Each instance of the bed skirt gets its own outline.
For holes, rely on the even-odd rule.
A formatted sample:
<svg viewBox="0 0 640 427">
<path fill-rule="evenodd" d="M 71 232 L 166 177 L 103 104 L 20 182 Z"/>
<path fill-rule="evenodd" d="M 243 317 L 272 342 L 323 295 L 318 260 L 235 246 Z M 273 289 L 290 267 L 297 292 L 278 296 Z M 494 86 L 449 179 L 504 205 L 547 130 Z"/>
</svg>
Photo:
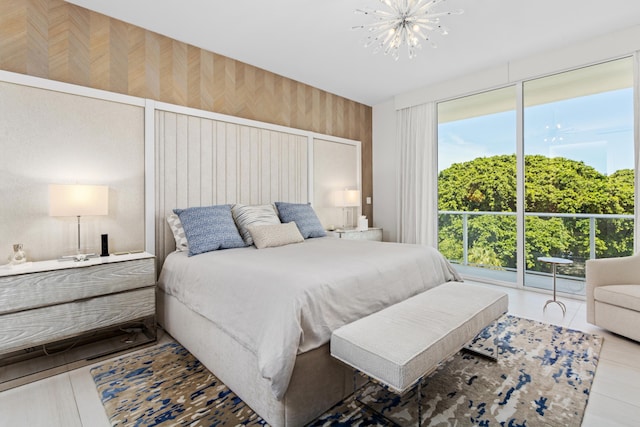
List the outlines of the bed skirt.
<svg viewBox="0 0 640 427">
<path fill-rule="evenodd" d="M 286 393 L 281 401 L 276 400 L 271 390 L 270 383 L 259 375 L 257 357 L 203 316 L 191 310 L 175 298 L 158 289 L 157 307 L 159 324 L 176 340 L 188 350 L 270 425 L 288 427 L 302 426 L 311 421 L 354 391 L 353 371 L 331 357 L 328 344 L 297 356 L 292 377 Z"/>
</svg>

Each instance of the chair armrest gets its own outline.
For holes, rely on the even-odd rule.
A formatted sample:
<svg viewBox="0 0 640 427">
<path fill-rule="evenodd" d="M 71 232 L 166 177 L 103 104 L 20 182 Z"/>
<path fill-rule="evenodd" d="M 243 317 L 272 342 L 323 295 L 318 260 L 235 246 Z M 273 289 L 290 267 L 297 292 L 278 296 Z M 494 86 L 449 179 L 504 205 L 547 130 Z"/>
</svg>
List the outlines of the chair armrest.
<svg viewBox="0 0 640 427">
<path fill-rule="evenodd" d="M 640 252 L 632 256 L 587 260 L 586 265 L 586 274 L 585 272 L 586 283 L 595 287 L 605 285 L 630 284 L 640 282 Z"/>
<path fill-rule="evenodd" d="M 638 283 L 640 280 L 640 252 L 632 256 L 586 260 L 586 267 L 585 275 L 586 283 L 586 301 L 587 321 L 593 324 L 597 324 L 597 320 L 595 310 L 594 289 L 599 286 L 608 285 L 629 284 Z"/>
</svg>

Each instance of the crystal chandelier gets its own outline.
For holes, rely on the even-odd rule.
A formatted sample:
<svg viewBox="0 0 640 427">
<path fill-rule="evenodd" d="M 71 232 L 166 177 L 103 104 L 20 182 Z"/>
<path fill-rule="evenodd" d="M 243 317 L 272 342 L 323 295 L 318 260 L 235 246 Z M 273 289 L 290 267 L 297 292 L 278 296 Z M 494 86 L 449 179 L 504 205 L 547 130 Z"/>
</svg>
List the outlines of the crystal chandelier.
<svg viewBox="0 0 640 427">
<path fill-rule="evenodd" d="M 375 19 L 373 23 L 353 27 L 353 29 L 364 29 L 369 32 L 364 43 L 365 47 L 374 46 L 374 53 L 381 51 L 386 55 L 390 54 L 397 61 L 399 57 L 399 50 L 403 43 L 407 45 L 409 59 L 413 59 L 416 55 L 416 50 L 421 48 L 421 39 L 428 41 L 433 48 L 438 47 L 429 37 L 429 32 L 435 31 L 443 35 L 448 33 L 447 29 L 440 24 L 440 16 L 463 14 L 462 10 L 435 13 L 431 12 L 431 8 L 447 0 L 379 0 L 389 10 L 365 9 L 357 9 L 356 13 L 370 15 Z"/>
</svg>

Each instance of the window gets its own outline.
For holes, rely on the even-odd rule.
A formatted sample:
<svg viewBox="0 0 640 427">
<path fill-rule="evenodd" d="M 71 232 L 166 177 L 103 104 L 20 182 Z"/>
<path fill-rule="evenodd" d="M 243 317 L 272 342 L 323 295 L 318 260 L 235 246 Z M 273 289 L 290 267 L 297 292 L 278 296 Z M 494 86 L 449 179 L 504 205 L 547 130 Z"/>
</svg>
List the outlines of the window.
<svg viewBox="0 0 640 427">
<path fill-rule="evenodd" d="M 551 267 L 536 260 L 541 256 L 554 256 L 572 259 L 573 265 L 561 269 L 564 280 L 558 280 L 558 290 L 573 293 L 584 293 L 585 260 L 590 259 L 633 254 L 634 176 L 633 101 L 633 64 L 630 57 L 526 82 L 523 85 L 524 100 L 525 210 L 525 255 L 527 272 L 549 272 Z M 548 287 L 548 279 L 530 273 L 525 280 L 525 286 Z"/>
<path fill-rule="evenodd" d="M 542 256 L 554 256 L 572 259 L 573 265 L 558 270 L 558 287 L 560 291 L 584 294 L 584 266 L 587 259 L 633 254 L 634 206 L 633 63 L 630 57 L 530 81 L 514 86 L 440 103 L 438 107 L 438 165 L 439 248 L 465 275 L 550 289 L 550 266 L 536 260 Z M 523 136 L 517 136 L 517 90 L 522 90 Z M 519 172 L 524 178 L 521 190 L 516 185 Z M 516 194 L 524 194 L 524 200 L 518 202 Z M 518 228 L 518 218 L 523 219 L 524 225 Z M 519 139 L 524 146 L 517 147 Z M 525 231 L 518 236 L 517 229 Z M 521 255 L 517 247 L 524 248 Z"/>
<path fill-rule="evenodd" d="M 462 274 L 486 277 L 512 282 L 516 280 L 516 95 L 515 86 L 500 89 L 438 104 L 438 168 L 439 250 L 458 267 Z"/>
</svg>

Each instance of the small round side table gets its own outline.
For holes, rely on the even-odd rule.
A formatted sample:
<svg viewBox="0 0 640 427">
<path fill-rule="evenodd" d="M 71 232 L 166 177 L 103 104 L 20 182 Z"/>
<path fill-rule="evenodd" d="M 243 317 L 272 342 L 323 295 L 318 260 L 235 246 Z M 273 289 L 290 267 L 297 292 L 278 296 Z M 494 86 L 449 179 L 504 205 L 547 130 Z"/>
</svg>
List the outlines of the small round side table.
<svg viewBox="0 0 640 427">
<path fill-rule="evenodd" d="M 557 303 L 561 307 L 564 317 L 566 313 L 566 306 L 561 301 L 557 300 L 556 295 L 556 269 L 557 265 L 568 265 L 573 263 L 573 261 L 564 258 L 552 257 L 539 257 L 538 260 L 539 261 L 552 264 L 553 278 L 553 299 L 547 300 L 542 311 L 546 311 L 547 306 L 551 303 Z"/>
</svg>

